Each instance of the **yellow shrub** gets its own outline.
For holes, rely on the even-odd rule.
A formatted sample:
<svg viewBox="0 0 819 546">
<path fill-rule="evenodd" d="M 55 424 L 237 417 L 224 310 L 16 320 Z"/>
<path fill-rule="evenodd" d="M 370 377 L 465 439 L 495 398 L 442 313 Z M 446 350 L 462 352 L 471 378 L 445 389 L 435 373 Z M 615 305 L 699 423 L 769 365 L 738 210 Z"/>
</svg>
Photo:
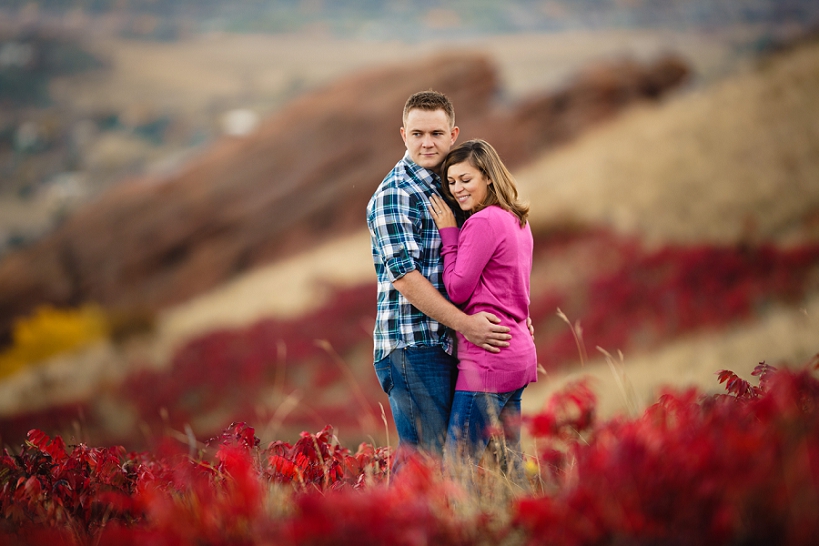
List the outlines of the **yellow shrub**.
<svg viewBox="0 0 819 546">
<path fill-rule="evenodd" d="M 90 344 L 108 336 L 109 331 L 105 314 L 102 309 L 95 305 L 90 304 L 77 309 L 58 309 L 48 306 L 39 307 L 31 316 L 16 320 L 13 330 L 13 346 L 0 355 L 0 377 L 8 376 L 29 365 L 37 363 L 55 355 L 71 351 Z"/>
</svg>

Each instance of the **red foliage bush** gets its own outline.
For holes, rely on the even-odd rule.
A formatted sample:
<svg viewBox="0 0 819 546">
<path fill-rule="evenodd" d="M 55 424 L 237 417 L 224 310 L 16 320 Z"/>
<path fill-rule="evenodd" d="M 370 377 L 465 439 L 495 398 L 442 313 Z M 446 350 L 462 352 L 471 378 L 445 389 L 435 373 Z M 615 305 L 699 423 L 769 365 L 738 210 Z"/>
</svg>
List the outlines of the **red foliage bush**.
<svg viewBox="0 0 819 546">
<path fill-rule="evenodd" d="M 4 451 L 0 464 L 0 537 L 10 544 L 164 544 L 185 545 L 212 544 L 539 544 L 570 545 L 627 544 L 812 544 L 819 531 L 819 382 L 811 369 L 777 371 L 762 362 L 754 373 L 760 383 L 755 387 L 728 371 L 717 372 L 728 394 L 704 396 L 693 390 L 666 393 L 639 418 L 595 422 L 593 393 L 581 383 L 552 398 L 542 412 L 524 419 L 542 449 L 538 456 L 541 472 L 533 477 L 533 489 L 491 512 L 469 503 L 469 493 L 443 476 L 436 461 L 411 457 L 387 488 L 390 451 L 362 445 L 355 455 L 339 444 L 328 427 L 316 434 L 305 433 L 295 445 L 274 441 L 263 451 L 253 428 L 238 422 L 208 442 L 205 452 L 195 458 L 174 448 L 157 455 L 127 453 L 121 448 L 68 447 L 34 429 L 18 456 Z"/>
<path fill-rule="evenodd" d="M 406 545 L 427 544 L 458 545 L 475 544 L 475 531 L 460 518 L 449 501 L 446 489 L 448 484 L 442 481 L 439 470 L 421 458 L 411 458 L 406 461 L 400 474 L 389 488 L 375 487 L 362 492 L 346 489 L 330 495 L 303 495 L 296 498 L 296 512 L 282 524 L 282 542 L 289 544 L 332 545 L 378 545 L 387 544 Z M 492 537 L 484 536 L 487 541 Z"/>
<path fill-rule="evenodd" d="M 64 431 L 71 430 L 73 423 L 82 421 L 86 416 L 92 415 L 90 403 L 69 403 L 55 405 L 35 411 L 7 417 L 0 419 L 0 442 L 9 445 L 19 444 L 26 439 L 28 431 L 32 429 L 32 423 L 35 423 L 37 428 L 47 431 Z"/>
<path fill-rule="evenodd" d="M 754 247 L 726 246 L 669 246 L 647 253 L 635 241 L 618 239 L 606 233 L 593 232 L 576 237 L 602 239 L 615 249 L 611 254 L 618 256 L 614 270 L 601 273 L 568 292 L 558 293 L 548 292 L 533 299 L 530 312 L 536 327 L 536 341 L 541 363 L 547 368 L 559 367 L 577 360 L 577 348 L 572 334 L 564 324 L 552 318 L 557 308 L 563 309 L 567 315 L 580 321 L 585 340 L 611 351 L 653 347 L 682 334 L 700 329 L 713 328 L 751 317 L 756 312 L 776 302 L 793 303 L 799 301 L 811 287 L 819 262 L 819 244 L 784 250 L 770 245 Z"/>
<path fill-rule="evenodd" d="M 343 355 L 357 346 L 371 342 L 370 334 L 355 317 L 367 317 L 375 312 L 375 289 L 368 285 L 336 292 L 328 305 L 317 311 L 294 320 L 264 319 L 247 328 L 211 332 L 190 341 L 175 353 L 168 371 L 145 371 L 128 378 L 121 389 L 122 397 L 135 406 L 142 420 L 150 424 L 181 428 L 215 403 L 229 408 L 233 417 L 247 419 L 260 417 L 255 407 L 264 388 L 276 387 L 281 392 L 320 387 L 342 381 L 342 372 L 338 363 L 316 341 L 323 340 L 338 353 Z M 160 419 L 159 408 L 165 408 L 167 423 Z M 378 414 L 376 405 L 371 410 L 374 416 Z M 208 436 L 214 431 L 198 431 Z M 350 419 L 352 425 L 358 425 L 355 419 Z"/>
<path fill-rule="evenodd" d="M 70 453 L 60 436 L 52 439 L 37 430 L 31 430 L 19 455 L 11 455 L 4 449 L 0 462 L 0 511 L 6 524 L 13 522 L 47 526 L 57 524 L 67 525 L 77 534 L 93 533 L 111 517 L 121 517 L 127 521 L 132 516 L 127 509 L 134 493 L 134 476 L 126 463 L 125 451 L 122 447 L 92 448 L 82 445 L 74 446 Z"/>
<path fill-rule="evenodd" d="M 268 447 L 268 476 L 275 481 L 283 483 L 292 483 L 302 488 L 309 486 L 321 490 L 327 488 L 337 489 L 345 485 L 363 486 L 368 479 L 371 483 L 378 483 L 385 480 L 389 472 L 392 456 L 389 448 L 374 448 L 368 444 L 361 444 L 356 454 L 351 454 L 349 450 L 338 444 L 329 425 L 317 434 L 302 432 L 301 437 L 294 445 L 280 441 L 274 441 Z"/>
<path fill-rule="evenodd" d="M 547 444 L 541 457 L 548 461 L 554 494 L 522 498 L 515 507 L 517 525 L 526 530 L 530 544 L 580 545 L 586 544 L 812 544 L 819 531 L 819 382 L 809 371 L 775 373 L 762 363 L 755 373 L 761 377 L 760 386 L 749 389 L 728 372 L 719 372 L 730 394 L 704 398 L 693 390 L 666 394 L 640 418 L 633 420 L 616 419 L 591 427 L 586 420 L 567 421 L 559 416 L 572 403 L 584 408 L 585 399 L 568 398 L 529 420 L 531 431 Z M 560 426 L 542 427 L 543 422 L 556 423 L 575 429 L 573 440 Z M 555 450 L 565 455 L 556 459 Z"/>
<path fill-rule="evenodd" d="M 126 453 L 122 447 L 92 448 L 77 444 L 70 451 L 60 437 L 52 439 L 38 430 L 30 431 L 19 455 L 11 455 L 5 449 L 0 460 L 0 528 L 23 542 L 53 535 L 42 530 L 51 528 L 64 534 L 64 540 L 93 541 L 115 544 L 131 535 L 127 529 L 136 528 L 135 537 L 161 536 L 163 542 L 174 536 L 172 543 L 198 543 L 205 537 L 241 537 L 253 530 L 261 518 L 266 483 L 287 484 L 302 492 L 330 489 L 359 488 L 383 482 L 388 474 L 391 461 L 390 447 L 376 448 L 363 443 L 355 454 L 338 444 L 329 426 L 317 434 L 303 433 L 300 441 L 293 446 L 277 440 L 262 453 L 254 429 L 242 423 L 232 425 L 207 443 L 213 460 L 189 457 L 180 447 L 163 450 L 161 457 L 145 453 Z M 292 469 L 290 473 L 281 472 L 282 468 Z M 147 521 L 152 530 L 144 530 Z"/>
</svg>

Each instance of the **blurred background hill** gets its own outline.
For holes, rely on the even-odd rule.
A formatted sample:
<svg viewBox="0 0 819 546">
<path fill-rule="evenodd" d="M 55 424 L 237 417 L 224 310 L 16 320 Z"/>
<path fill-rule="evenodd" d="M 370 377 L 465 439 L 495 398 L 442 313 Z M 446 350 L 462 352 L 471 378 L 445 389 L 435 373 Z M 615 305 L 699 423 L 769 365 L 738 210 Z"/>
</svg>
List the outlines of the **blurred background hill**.
<svg viewBox="0 0 819 546">
<path fill-rule="evenodd" d="M 412 91 L 433 86 L 453 96 L 463 139 L 479 136 L 492 141 L 513 169 L 531 205 L 537 245 L 531 305 L 543 375 L 526 400 L 534 408 L 546 393 L 581 374 L 595 376 L 605 412 L 634 410 L 649 402 L 660 384 L 713 386 L 718 367 L 747 371 L 760 359 L 799 365 L 816 352 L 819 275 L 819 48 L 816 36 L 819 7 L 809 1 L 677 2 L 454 2 L 263 2 L 12 2 L 0 8 L 0 429 L 2 442 L 16 444 L 32 426 L 69 432 L 82 440 L 139 445 L 163 431 L 204 437 L 239 419 L 254 423 L 267 434 L 285 436 L 333 422 L 353 438 L 384 437 L 378 403 L 386 401 L 372 374 L 370 333 L 374 312 L 374 281 L 362 211 L 368 196 L 402 153 L 398 131 L 402 103 Z M 580 352 L 558 308 L 579 324 L 585 344 Z M 597 346 L 614 355 L 608 364 Z"/>
</svg>

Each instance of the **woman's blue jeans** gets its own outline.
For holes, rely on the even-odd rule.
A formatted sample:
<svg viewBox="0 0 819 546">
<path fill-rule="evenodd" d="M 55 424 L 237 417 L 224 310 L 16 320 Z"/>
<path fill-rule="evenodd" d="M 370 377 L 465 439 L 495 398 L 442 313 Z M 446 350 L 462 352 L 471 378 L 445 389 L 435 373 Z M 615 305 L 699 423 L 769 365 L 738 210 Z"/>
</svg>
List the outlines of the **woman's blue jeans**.
<svg viewBox="0 0 819 546">
<path fill-rule="evenodd" d="M 401 454 L 411 450 L 420 450 L 440 457 L 443 453 L 443 447 L 450 415 L 455 382 L 457 377 L 457 360 L 439 346 L 433 347 L 407 347 L 394 350 L 389 356 L 375 363 L 375 371 L 382 388 L 388 396 L 399 439 L 399 454 L 395 464 L 400 466 Z"/>
<path fill-rule="evenodd" d="M 503 472 L 517 480 L 522 474 L 520 436 L 521 399 L 524 388 L 504 393 L 495 393 L 464 391 L 455 391 L 445 449 L 445 455 L 449 463 L 461 462 L 470 465 L 478 465 L 490 441 L 493 441 L 493 453 Z"/>
</svg>

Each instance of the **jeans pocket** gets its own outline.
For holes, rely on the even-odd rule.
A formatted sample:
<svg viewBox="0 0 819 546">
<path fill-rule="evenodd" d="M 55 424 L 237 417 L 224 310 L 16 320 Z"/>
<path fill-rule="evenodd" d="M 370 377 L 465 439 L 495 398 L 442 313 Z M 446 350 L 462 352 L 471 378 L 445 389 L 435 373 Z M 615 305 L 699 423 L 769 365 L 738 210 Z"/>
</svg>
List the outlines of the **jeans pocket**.
<svg viewBox="0 0 819 546">
<path fill-rule="evenodd" d="M 392 377 L 392 363 L 389 357 L 387 357 L 375 363 L 374 365 L 377 378 L 384 392 L 389 395 L 394 385 Z"/>
</svg>

